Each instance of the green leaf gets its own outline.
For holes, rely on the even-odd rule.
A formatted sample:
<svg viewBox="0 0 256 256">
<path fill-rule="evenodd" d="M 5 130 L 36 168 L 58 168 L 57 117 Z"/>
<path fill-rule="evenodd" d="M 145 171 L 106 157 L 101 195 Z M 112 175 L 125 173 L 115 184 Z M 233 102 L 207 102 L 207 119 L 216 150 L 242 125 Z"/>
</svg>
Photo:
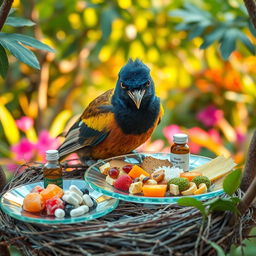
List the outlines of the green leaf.
<svg viewBox="0 0 256 256">
<path fill-rule="evenodd" d="M 203 203 L 195 198 L 189 197 L 185 197 L 183 198 L 182 198 L 177 201 L 179 205 L 184 206 L 192 206 L 196 208 L 200 211 L 203 216 L 206 216 L 205 205 L 204 207 Z"/>
<path fill-rule="evenodd" d="M 217 198 L 219 199 L 214 202 L 212 202 L 209 206 L 209 210 L 210 212 L 215 211 L 227 211 L 236 212 L 237 210 L 236 206 L 237 204 L 238 203 L 230 199 L 221 198 Z"/>
<path fill-rule="evenodd" d="M 225 27 L 222 26 L 218 27 L 204 37 L 204 41 L 202 45 L 201 44 L 200 49 L 205 49 L 212 44 L 215 40 L 219 40 L 223 35 L 227 29 L 226 27 Z"/>
<path fill-rule="evenodd" d="M 194 12 L 192 13 L 198 14 L 205 17 L 206 18 L 211 19 L 212 17 L 211 18 L 211 13 L 204 10 L 200 8 L 199 8 L 193 4 L 186 2 L 185 1 L 184 6 L 189 12 Z"/>
<path fill-rule="evenodd" d="M 101 15 L 100 24 L 101 22 L 102 38 L 105 42 L 106 41 L 110 35 L 112 31 L 112 23 L 114 19 L 115 19 L 117 15 L 114 9 L 110 8 L 105 10 L 104 10 Z"/>
<path fill-rule="evenodd" d="M 45 44 L 32 37 L 20 34 L 12 33 L 13 34 L 5 33 L 0 33 L 0 41 L 2 37 L 3 38 L 11 40 L 17 41 L 28 46 L 30 46 L 34 48 L 51 52 L 55 52 L 54 51 L 52 48 Z"/>
<path fill-rule="evenodd" d="M 254 55 L 255 53 L 255 47 L 246 35 L 240 31 L 238 31 L 238 33 L 237 33 L 239 38 L 250 52 Z"/>
<path fill-rule="evenodd" d="M 177 9 L 168 13 L 172 17 L 179 17 L 181 18 L 188 23 L 195 22 L 201 22 L 205 20 L 207 18 L 203 15 L 201 15 L 197 13 L 192 13 L 192 12 L 181 9 Z"/>
<path fill-rule="evenodd" d="M 8 25 L 16 27 L 31 26 L 35 25 L 35 23 L 30 20 L 22 18 L 15 17 L 11 17 L 9 16 L 6 20 L 5 25 Z"/>
<path fill-rule="evenodd" d="M 33 52 L 29 50 L 23 46 L 17 41 L 15 40 L 11 40 L 8 38 L 4 38 L 0 36 L 0 44 L 5 48 L 9 50 L 16 58 L 34 68 L 39 69 L 40 69 L 40 66 L 38 61 L 36 57 Z"/>
<path fill-rule="evenodd" d="M 221 43 L 220 49 L 222 57 L 226 60 L 235 49 L 236 47 L 236 41 L 238 36 L 237 29 L 228 29 L 223 36 L 220 41 Z"/>
<path fill-rule="evenodd" d="M 4 78 L 5 78 L 7 73 L 9 64 L 5 49 L 0 45 L 0 75 Z"/>
<path fill-rule="evenodd" d="M 249 26 L 248 26 L 250 31 L 255 38 L 256 36 L 256 29 L 251 21 L 249 21 Z"/>
<path fill-rule="evenodd" d="M 210 25 L 210 22 L 206 21 L 207 22 L 197 23 L 191 28 L 189 33 L 188 38 L 190 40 L 194 39 L 194 38 L 199 36 L 203 33 L 206 28 L 206 27 Z"/>
<path fill-rule="evenodd" d="M 207 243 L 209 243 L 216 251 L 218 256 L 225 256 L 226 255 L 223 249 L 217 244 L 216 243 L 209 240 L 207 240 L 205 239 Z"/>
<path fill-rule="evenodd" d="M 238 188 L 239 186 L 241 181 L 242 173 L 241 169 L 237 169 L 231 172 L 231 173 L 227 175 L 223 182 L 223 188 L 226 194 L 232 196 Z"/>
<path fill-rule="evenodd" d="M 189 23 L 185 22 L 183 22 L 179 23 L 176 27 L 175 25 L 175 29 L 179 31 L 184 30 L 190 30 L 191 27 L 193 27 L 193 25 Z"/>
</svg>

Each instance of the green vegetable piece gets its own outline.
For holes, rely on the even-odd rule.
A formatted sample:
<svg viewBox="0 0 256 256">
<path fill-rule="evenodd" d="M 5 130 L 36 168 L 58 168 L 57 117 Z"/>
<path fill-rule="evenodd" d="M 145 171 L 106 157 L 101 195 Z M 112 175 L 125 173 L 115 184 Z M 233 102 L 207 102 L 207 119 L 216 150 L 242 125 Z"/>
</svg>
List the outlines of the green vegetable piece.
<svg viewBox="0 0 256 256">
<path fill-rule="evenodd" d="M 209 189 L 209 188 L 211 184 L 211 182 L 209 178 L 205 176 L 197 176 L 196 178 L 195 176 L 192 180 L 192 182 L 194 182 L 197 186 L 197 188 L 200 184 L 205 183 L 208 189 Z"/>
<path fill-rule="evenodd" d="M 188 179 L 181 177 L 177 178 L 173 178 L 169 180 L 168 185 L 173 184 L 177 185 L 179 188 L 179 190 L 180 192 L 188 189 L 190 185 Z"/>
</svg>

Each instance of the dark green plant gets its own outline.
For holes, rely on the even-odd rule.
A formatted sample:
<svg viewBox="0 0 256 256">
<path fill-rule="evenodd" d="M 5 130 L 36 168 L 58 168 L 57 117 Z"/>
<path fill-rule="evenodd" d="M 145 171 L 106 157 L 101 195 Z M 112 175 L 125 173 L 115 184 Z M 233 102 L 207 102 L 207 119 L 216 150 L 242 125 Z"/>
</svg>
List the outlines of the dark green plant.
<svg viewBox="0 0 256 256">
<path fill-rule="evenodd" d="M 203 216 L 203 218 L 205 218 L 211 213 L 215 211 L 229 211 L 234 213 L 238 213 L 237 206 L 237 205 L 240 201 L 239 197 L 234 196 L 235 191 L 237 190 L 239 186 L 241 181 L 242 173 L 241 169 L 236 169 L 236 170 L 232 172 L 224 179 L 223 184 L 223 189 L 227 196 L 228 197 L 222 198 L 215 198 L 211 200 L 204 202 L 204 203 L 195 198 L 189 197 L 185 197 L 178 200 L 178 204 L 184 206 L 192 206 L 196 208 L 200 211 Z"/>
<path fill-rule="evenodd" d="M 24 63 L 36 69 L 40 69 L 40 66 L 36 56 L 32 51 L 24 46 L 29 46 L 33 48 L 53 52 L 54 50 L 45 44 L 32 37 L 25 35 L 14 33 L 6 33 L 0 32 L 0 75 L 5 79 L 8 69 L 9 63 L 6 51 L 7 50 L 19 60 Z M 0 30 L 4 25 L 9 26 L 16 27 L 31 26 L 35 25 L 35 23 L 27 19 L 16 17 L 10 15 L 16 10 L 12 9 L 8 10 L 7 11 L 8 7 L 5 3 L 9 1 L 3 1 L 0 11 L 0 17 L 1 23 Z M 8 15 L 5 20 L 5 13 L 8 12 Z"/>
<path fill-rule="evenodd" d="M 201 37 L 204 42 L 200 45 L 200 49 L 205 49 L 211 45 L 217 40 L 219 44 L 222 57 L 226 60 L 235 49 L 238 41 L 239 41 L 253 54 L 255 54 L 255 46 L 244 32 L 248 27 L 253 36 L 256 36 L 256 30 L 251 22 L 246 9 L 244 5 L 240 5 L 236 7 L 231 6 L 228 1 L 223 1 L 216 0 L 212 1 L 208 1 L 207 5 L 211 5 L 211 12 L 206 11 L 190 3 L 185 3 L 182 8 L 170 12 L 171 17 L 179 17 L 183 19 L 183 22 L 179 23 L 176 27 L 177 30 L 183 30 L 188 31 L 188 40 L 192 40 L 196 37 Z"/>
</svg>

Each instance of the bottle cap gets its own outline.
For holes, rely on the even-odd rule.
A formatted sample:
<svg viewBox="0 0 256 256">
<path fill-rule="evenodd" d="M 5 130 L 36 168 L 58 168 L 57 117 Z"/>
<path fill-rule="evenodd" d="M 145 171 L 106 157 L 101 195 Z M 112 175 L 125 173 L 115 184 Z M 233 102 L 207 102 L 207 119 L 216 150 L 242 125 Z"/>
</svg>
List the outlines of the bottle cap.
<svg viewBox="0 0 256 256">
<path fill-rule="evenodd" d="M 54 160 L 58 160 L 59 159 L 59 155 L 58 150 L 47 150 L 46 153 L 46 160 L 51 160 L 49 161 Z"/>
<path fill-rule="evenodd" d="M 175 134 L 173 135 L 173 139 L 174 143 L 179 143 L 184 144 L 188 142 L 188 135 L 186 134 L 180 133 Z"/>
</svg>

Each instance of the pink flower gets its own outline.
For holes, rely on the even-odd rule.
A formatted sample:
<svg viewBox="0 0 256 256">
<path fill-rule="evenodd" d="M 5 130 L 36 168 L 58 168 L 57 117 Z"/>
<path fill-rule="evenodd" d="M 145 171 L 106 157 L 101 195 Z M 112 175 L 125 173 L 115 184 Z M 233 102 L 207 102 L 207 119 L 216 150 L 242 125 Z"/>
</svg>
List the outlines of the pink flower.
<svg viewBox="0 0 256 256">
<path fill-rule="evenodd" d="M 182 132 L 179 126 L 177 125 L 170 125 L 168 126 L 163 129 L 163 133 L 164 135 L 167 139 L 170 144 L 174 143 L 173 142 L 173 135 L 177 133 L 181 133 Z"/>
<path fill-rule="evenodd" d="M 22 138 L 19 143 L 11 147 L 11 151 L 15 154 L 15 157 L 17 161 L 27 161 L 27 162 L 32 160 L 34 156 L 35 150 L 35 144 L 31 143 L 30 141 L 25 138 Z"/>
<path fill-rule="evenodd" d="M 143 144 L 136 149 L 139 152 L 169 152 L 169 147 L 164 147 L 164 141 L 160 139 L 153 141 L 153 143 L 150 139 L 148 140 Z"/>
<path fill-rule="evenodd" d="M 34 124 L 34 120 L 31 118 L 26 116 L 22 116 L 20 119 L 16 120 L 16 124 L 19 129 L 24 132 L 30 129 Z"/>
<path fill-rule="evenodd" d="M 207 107 L 199 112 L 196 116 L 197 119 L 207 127 L 211 127 L 217 124 L 219 120 L 223 118 L 223 111 L 219 109 L 218 109 L 213 105 L 211 105 Z"/>
<path fill-rule="evenodd" d="M 246 138 L 245 134 L 241 131 L 239 130 L 241 129 L 236 129 L 236 135 L 237 139 L 236 137 L 237 143 L 241 144 L 239 143 L 241 143 L 245 142 Z"/>
<path fill-rule="evenodd" d="M 170 145 L 170 147 L 173 143 L 173 135 L 177 133 L 181 133 L 183 132 L 181 128 L 177 125 L 169 125 L 163 129 L 163 133 L 164 135 L 167 139 Z M 190 148 L 190 152 L 194 154 L 198 154 L 200 152 L 201 146 L 189 140 L 189 144 L 188 142 Z M 189 131 L 188 134 L 189 136 Z"/>
<path fill-rule="evenodd" d="M 214 129 L 210 129 L 208 132 L 208 133 L 213 140 L 214 141 L 219 144 L 223 143 L 222 142 L 220 133 L 216 130 Z"/>
<path fill-rule="evenodd" d="M 41 159 L 45 159 L 45 152 L 50 149 L 57 149 L 59 145 L 59 143 L 58 139 L 53 138 L 49 135 L 48 131 L 44 130 L 39 133 L 38 141 L 36 145 L 36 150 L 37 148 L 39 158 Z"/>
</svg>

